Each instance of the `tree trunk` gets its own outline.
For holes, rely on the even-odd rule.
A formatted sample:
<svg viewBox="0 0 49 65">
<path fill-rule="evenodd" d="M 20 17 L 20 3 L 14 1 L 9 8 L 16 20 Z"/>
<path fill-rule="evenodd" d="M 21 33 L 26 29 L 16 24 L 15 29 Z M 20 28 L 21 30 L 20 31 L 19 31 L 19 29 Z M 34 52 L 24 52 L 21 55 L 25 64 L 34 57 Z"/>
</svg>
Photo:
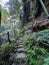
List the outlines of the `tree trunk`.
<svg viewBox="0 0 49 65">
<path fill-rule="evenodd" d="M 24 15 L 23 16 L 23 22 L 26 23 L 24 22 L 29 22 L 30 10 L 30 1 L 24 0 L 22 0 L 23 6 Z"/>
<path fill-rule="evenodd" d="M 41 12 L 42 6 L 39 0 L 36 0 L 36 11 L 34 15 L 35 19 L 36 18 L 41 15 Z M 41 1 L 46 2 L 44 0 Z"/>
<path fill-rule="evenodd" d="M 8 31 L 7 34 L 9 43 L 11 43 L 9 33 Z"/>
</svg>

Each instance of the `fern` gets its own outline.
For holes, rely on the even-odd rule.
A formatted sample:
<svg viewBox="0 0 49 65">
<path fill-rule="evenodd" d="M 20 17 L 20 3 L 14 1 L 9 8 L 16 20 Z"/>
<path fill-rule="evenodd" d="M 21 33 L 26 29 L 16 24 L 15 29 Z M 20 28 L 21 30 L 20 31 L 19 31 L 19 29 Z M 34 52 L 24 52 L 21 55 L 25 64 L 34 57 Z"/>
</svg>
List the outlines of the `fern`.
<svg viewBox="0 0 49 65">
<path fill-rule="evenodd" d="M 38 45 L 41 43 L 44 43 L 49 44 L 49 28 L 48 30 L 44 30 L 39 32 L 36 32 L 30 35 L 29 33 L 28 35 L 26 34 L 23 38 L 23 42 L 25 46 L 26 50 L 28 54 L 26 54 L 26 60 L 28 64 L 29 65 L 49 65 L 49 52 L 46 52 L 48 51 L 44 48 L 42 48 Z"/>
</svg>

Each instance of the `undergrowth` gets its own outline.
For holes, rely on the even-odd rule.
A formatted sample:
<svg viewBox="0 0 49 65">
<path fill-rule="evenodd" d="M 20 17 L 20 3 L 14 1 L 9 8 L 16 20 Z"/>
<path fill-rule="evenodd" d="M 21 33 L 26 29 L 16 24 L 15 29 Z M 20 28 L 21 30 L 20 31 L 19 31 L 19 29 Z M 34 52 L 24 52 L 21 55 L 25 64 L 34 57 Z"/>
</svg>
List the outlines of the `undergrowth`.
<svg viewBox="0 0 49 65">
<path fill-rule="evenodd" d="M 49 54 L 48 49 L 46 49 L 43 47 L 39 46 L 39 44 L 43 43 L 41 44 L 45 43 L 49 45 L 49 28 L 48 30 L 44 30 L 39 32 L 35 32 L 32 34 L 27 34 L 29 35 L 25 34 L 23 38 L 23 42 L 25 47 L 25 51 L 27 52 L 26 57 L 26 61 L 28 64 L 29 65 L 49 65 Z"/>
</svg>

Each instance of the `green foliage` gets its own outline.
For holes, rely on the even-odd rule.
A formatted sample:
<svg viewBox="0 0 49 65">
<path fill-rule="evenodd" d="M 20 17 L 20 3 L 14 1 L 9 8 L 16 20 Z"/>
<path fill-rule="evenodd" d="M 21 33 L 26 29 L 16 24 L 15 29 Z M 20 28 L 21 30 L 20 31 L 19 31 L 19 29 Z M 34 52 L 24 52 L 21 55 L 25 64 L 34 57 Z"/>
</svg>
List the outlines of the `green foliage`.
<svg viewBox="0 0 49 65">
<path fill-rule="evenodd" d="M 6 4 L 9 5 L 10 14 L 12 15 L 16 14 L 16 16 L 17 18 L 20 13 L 20 7 L 21 5 L 18 0 L 8 0 L 10 1 Z"/>
<path fill-rule="evenodd" d="M 6 43 L 6 44 L 1 45 L 0 48 L 1 53 L 0 54 L 2 56 L 4 56 L 8 53 L 12 52 L 14 49 L 14 48 L 13 44 Z"/>
<path fill-rule="evenodd" d="M 42 65 L 49 65 L 49 57 L 44 59 L 44 64 Z"/>
<path fill-rule="evenodd" d="M 10 53 L 14 52 L 14 45 L 12 44 L 6 43 L 0 46 L 0 53 L 1 51 L 0 56 L 0 61 L 2 65 L 8 65 L 10 56 Z"/>
<path fill-rule="evenodd" d="M 45 43 L 49 43 L 49 29 L 47 30 L 42 31 L 35 33 L 31 34 L 33 35 L 28 34 L 30 35 L 25 35 L 23 38 L 23 42 L 26 46 L 27 45 L 32 44 L 30 45 L 36 44 Z M 28 43 L 29 44 L 27 44 L 27 43 Z"/>
<path fill-rule="evenodd" d="M 26 31 L 25 30 L 23 27 L 22 29 L 20 29 L 18 33 L 20 34 Z"/>
<path fill-rule="evenodd" d="M 49 62 L 49 53 L 43 48 L 37 47 L 39 46 L 34 46 L 33 49 L 29 48 L 31 49 L 26 51 L 28 51 L 28 54 L 26 56 L 26 60 L 28 64 L 29 65 L 41 65 L 48 64 Z M 47 59 L 45 58 L 48 58 Z"/>
<path fill-rule="evenodd" d="M 31 35 L 25 35 L 23 38 L 23 42 L 26 46 L 30 45 L 32 41 L 31 40 Z"/>
<path fill-rule="evenodd" d="M 39 40 L 37 40 L 43 43 L 45 42 L 48 43 L 49 43 L 49 29 L 47 30 L 42 31 L 38 33 L 37 33 Z"/>
<path fill-rule="evenodd" d="M 39 32 L 35 32 L 32 34 L 25 34 L 23 38 L 23 42 L 25 46 L 26 49 L 25 49 L 27 53 L 26 56 L 26 61 L 28 64 L 29 65 L 49 65 L 49 52 L 45 49 L 40 47 L 39 45 L 40 43 L 44 43 L 49 44 L 49 28 L 48 30 L 44 30 Z"/>
<path fill-rule="evenodd" d="M 6 9 L 5 11 L 5 9 L 1 7 L 2 18 L 7 21 L 9 14 L 7 11 Z"/>
</svg>

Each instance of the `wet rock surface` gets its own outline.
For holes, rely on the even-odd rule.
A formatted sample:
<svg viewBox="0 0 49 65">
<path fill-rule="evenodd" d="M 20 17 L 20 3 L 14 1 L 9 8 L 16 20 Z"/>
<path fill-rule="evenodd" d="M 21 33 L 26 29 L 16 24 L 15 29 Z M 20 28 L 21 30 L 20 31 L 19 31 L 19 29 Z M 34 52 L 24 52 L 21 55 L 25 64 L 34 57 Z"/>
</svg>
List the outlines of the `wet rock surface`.
<svg viewBox="0 0 49 65">
<path fill-rule="evenodd" d="M 16 54 L 15 52 L 14 57 L 15 60 L 12 65 L 27 65 L 25 61 L 26 52 L 25 54 L 24 50 L 25 52 L 24 45 L 22 42 L 22 37 L 20 37 L 17 41 L 18 46 L 16 50 Z"/>
</svg>

